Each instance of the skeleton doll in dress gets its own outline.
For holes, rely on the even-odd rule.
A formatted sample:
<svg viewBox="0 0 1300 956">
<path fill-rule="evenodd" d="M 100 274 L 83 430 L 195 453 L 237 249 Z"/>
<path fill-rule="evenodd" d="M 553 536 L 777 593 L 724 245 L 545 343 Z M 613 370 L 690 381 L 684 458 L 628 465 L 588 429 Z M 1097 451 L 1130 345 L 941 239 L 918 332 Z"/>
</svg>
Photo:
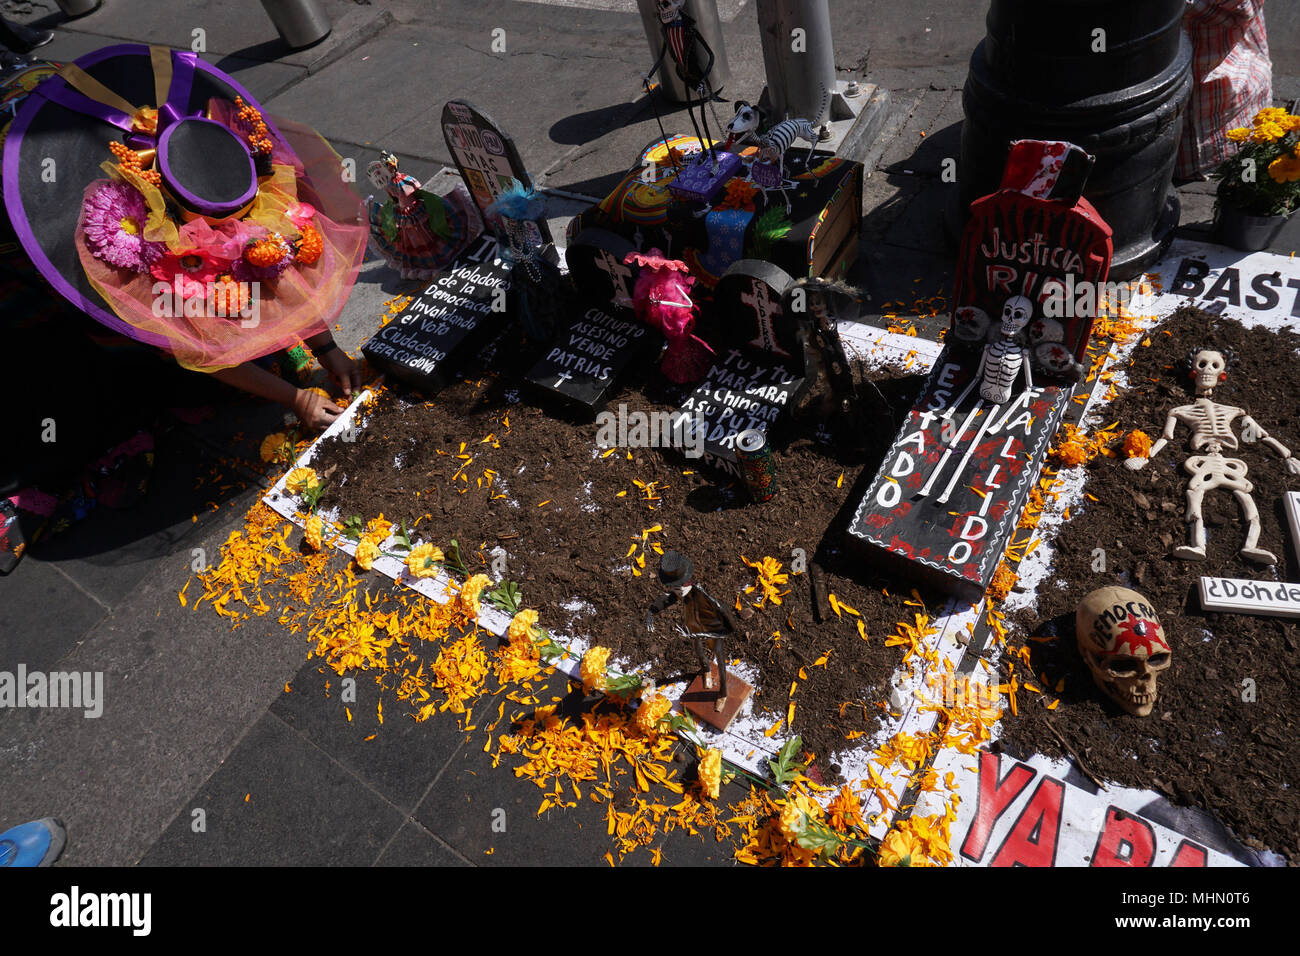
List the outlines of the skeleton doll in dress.
<svg viewBox="0 0 1300 956">
<path fill-rule="evenodd" d="M 695 280 L 684 261 L 666 259 L 656 247 L 647 253 L 631 252 L 624 259 L 625 264 L 635 263 L 639 268 L 633 294 L 634 312 L 640 320 L 663 334 L 667 343 L 660 369 L 669 380 L 680 384 L 697 382 L 707 372 L 712 360 L 713 350 L 707 343 L 693 334 L 696 307 L 689 295 Z"/>
<path fill-rule="evenodd" d="M 975 376 L 940 417 L 948 423 L 944 433 L 951 433 L 943 455 L 919 493 L 922 498 L 930 494 L 952 454 L 982 410 L 986 411 L 978 429 L 938 501 L 946 503 L 978 444 L 989 434 L 997 434 L 1021 406 L 1031 400 L 1035 394 L 1031 368 L 1031 356 L 1023 335 L 1033 316 L 1033 303 L 1025 296 L 1015 296 L 1006 300 L 996 338 L 984 346 Z M 959 427 L 953 430 L 954 416 L 967 396 L 978 385 L 980 398 Z M 969 316 L 982 333 L 989 325 L 986 315 Z M 1023 372 L 1025 389 L 1011 402 L 1015 386 Z M 979 309 L 967 309 L 971 313 L 978 313 Z"/>
<path fill-rule="evenodd" d="M 1184 462 L 1184 469 L 1191 476 L 1186 491 L 1189 544 L 1174 548 L 1173 557 L 1189 560 L 1203 560 L 1206 556 L 1206 538 L 1202 508 L 1206 492 L 1222 489 L 1231 491 L 1237 499 L 1248 525 L 1242 556 L 1259 564 L 1272 565 L 1278 560 L 1274 554 L 1257 546 L 1261 528 L 1258 510 L 1250 493 L 1254 487 L 1247 477 L 1247 464 L 1240 459 L 1225 457 L 1223 453 L 1236 451 L 1239 446 L 1232 425 L 1241 416 L 1241 440 L 1248 443 L 1260 441 L 1284 459 L 1289 474 L 1300 475 L 1300 464 L 1288 448 L 1273 438 L 1242 408 L 1216 403 L 1212 399 L 1214 389 L 1227 379 L 1229 357 L 1218 350 L 1200 349 L 1188 357 L 1189 375 L 1193 382 L 1196 399 L 1194 403 L 1177 407 L 1169 413 L 1160 439 L 1153 445 L 1149 457 L 1129 458 L 1124 464 L 1132 470 L 1140 470 L 1173 439 L 1180 423 L 1191 431 L 1191 450 L 1196 453 Z"/>
<path fill-rule="evenodd" d="M 475 236 L 470 198 L 464 187 L 459 185 L 444 197 L 424 190 L 418 179 L 399 171 L 397 158 L 392 153 L 382 152 L 380 160 L 372 161 L 366 169 L 371 186 L 387 192 L 388 202 L 381 203 L 370 197 L 367 202 L 371 230 L 370 243 L 372 250 L 405 278 L 430 278 L 443 269 Z"/>
</svg>

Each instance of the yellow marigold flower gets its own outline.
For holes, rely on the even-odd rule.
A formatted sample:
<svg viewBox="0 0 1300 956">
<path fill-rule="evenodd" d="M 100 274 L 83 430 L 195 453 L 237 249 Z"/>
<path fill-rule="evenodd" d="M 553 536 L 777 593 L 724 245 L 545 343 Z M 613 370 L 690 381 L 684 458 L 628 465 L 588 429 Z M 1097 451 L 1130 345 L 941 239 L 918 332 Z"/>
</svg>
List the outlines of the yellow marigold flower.
<svg viewBox="0 0 1300 956">
<path fill-rule="evenodd" d="M 1149 457 L 1152 445 L 1150 437 L 1140 430 L 1133 430 L 1124 438 L 1123 449 L 1126 458 L 1144 458 Z"/>
<path fill-rule="evenodd" d="M 304 528 L 304 539 L 310 547 L 319 551 L 322 547 L 323 521 L 319 515 L 312 515 L 306 522 Z"/>
<path fill-rule="evenodd" d="M 311 486 L 318 483 L 317 473 L 310 467 L 299 467 L 291 470 L 286 477 L 285 486 L 286 490 L 292 494 L 301 494 Z"/>
<path fill-rule="evenodd" d="M 1256 125 L 1252 137 L 1255 142 L 1264 143 L 1276 141 L 1285 135 L 1286 131 L 1282 126 L 1275 122 L 1267 121 L 1263 123 Z"/>
<path fill-rule="evenodd" d="M 1290 115 L 1286 109 L 1275 107 L 1264 107 L 1256 115 L 1253 121 L 1256 126 L 1271 122 L 1280 124 Z"/>
<path fill-rule="evenodd" d="M 384 518 L 381 512 L 378 517 L 370 520 L 367 524 L 366 529 L 366 536 L 371 538 L 378 542 L 382 543 L 389 535 L 393 526 L 392 522 Z"/>
<path fill-rule="evenodd" d="M 604 689 L 606 685 L 606 672 L 610 649 L 596 646 L 591 648 L 584 654 L 580 667 L 580 677 L 587 692 Z"/>
<path fill-rule="evenodd" d="M 915 835 L 910 832 L 893 828 L 887 835 L 878 852 L 878 865 L 884 867 L 910 866 L 917 865 L 922 858 L 921 846 Z"/>
<path fill-rule="evenodd" d="M 700 760 L 698 772 L 699 778 L 705 788 L 705 791 L 711 799 L 715 800 L 719 799 L 721 780 L 721 750 L 711 748 L 706 751 Z"/>
<path fill-rule="evenodd" d="M 784 836 L 791 842 L 795 842 L 805 829 L 806 823 L 806 817 L 803 811 L 794 800 L 790 799 L 782 809 L 779 818 L 778 825 Z"/>
<path fill-rule="evenodd" d="M 655 694 L 643 700 L 635 715 L 635 724 L 643 734 L 648 734 L 657 729 L 660 720 L 670 712 L 672 704 L 669 700 L 659 695 Z"/>
<path fill-rule="evenodd" d="M 364 570 L 370 570 L 373 566 L 374 561 L 378 558 L 380 553 L 377 544 L 369 538 L 362 538 L 356 548 L 354 557 L 357 564 Z"/>
<path fill-rule="evenodd" d="M 1300 181 L 1300 159 L 1290 155 L 1285 155 L 1273 161 L 1268 168 L 1269 176 L 1277 183 Z"/>
<path fill-rule="evenodd" d="M 1251 129 L 1244 127 L 1227 130 L 1226 134 L 1227 137 L 1231 142 L 1242 143 L 1249 139 L 1251 135 Z"/>
<path fill-rule="evenodd" d="M 273 433 L 266 436 L 260 446 L 260 457 L 265 462 L 286 462 L 292 460 L 294 447 L 285 433 Z"/>
<path fill-rule="evenodd" d="M 414 578 L 423 578 L 436 576 L 439 569 L 437 565 L 445 558 L 442 550 L 433 545 L 425 543 L 418 545 L 411 549 L 406 558 L 406 566 Z"/>
<path fill-rule="evenodd" d="M 470 611 L 476 618 L 481 611 L 480 600 L 482 591 L 491 583 L 491 579 L 485 574 L 475 574 L 460 588 L 459 599 L 463 607 Z"/>
<path fill-rule="evenodd" d="M 538 618 L 538 611 L 530 609 L 522 609 L 512 619 L 507 632 L 508 640 L 513 641 L 520 639 L 531 639 L 537 636 L 538 631 L 536 626 Z"/>
</svg>

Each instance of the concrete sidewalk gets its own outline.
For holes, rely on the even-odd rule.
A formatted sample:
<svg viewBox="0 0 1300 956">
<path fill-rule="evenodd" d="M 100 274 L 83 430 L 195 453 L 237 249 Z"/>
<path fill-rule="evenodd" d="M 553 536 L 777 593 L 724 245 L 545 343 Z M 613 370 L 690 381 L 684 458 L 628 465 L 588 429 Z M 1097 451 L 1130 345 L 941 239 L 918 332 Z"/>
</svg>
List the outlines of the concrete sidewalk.
<svg viewBox="0 0 1300 956">
<path fill-rule="evenodd" d="M 0 826 L 56 814 L 69 825 L 66 863 L 83 865 L 247 863 L 444 864 L 602 864 L 608 844 L 601 810 L 593 806 L 534 817 L 538 793 L 466 742 L 450 720 L 377 722 L 364 680 L 349 723 L 299 636 L 289 636 L 270 618 L 254 618 L 235 631 L 208 610 L 183 609 L 176 598 L 199 554 L 213 558 L 259 493 L 257 442 L 284 419 L 277 408 L 240 403 L 221 408 L 216 421 L 174 429 L 161 440 L 150 496 L 130 513 L 99 512 L 31 553 L 0 586 L 0 669 L 104 671 L 108 704 L 98 720 L 56 709 L 0 712 Z M 404 170 L 430 181 L 448 161 L 439 124 L 441 105 L 451 97 L 468 98 L 509 130 L 539 184 L 571 196 L 600 197 L 659 132 L 638 83 L 652 59 L 631 0 L 321 1 L 335 24 L 331 36 L 309 51 L 286 51 L 256 0 L 106 1 L 94 15 L 63 23 L 52 0 L 0 0 L 5 16 L 56 27 L 56 40 L 39 54 L 66 61 L 111 42 L 148 42 L 188 48 L 201 36 L 209 60 L 234 75 L 272 111 L 313 125 L 361 170 L 383 147 L 401 156 Z M 891 90 L 893 110 L 866 179 L 860 278 L 869 294 L 867 320 L 883 325 L 950 287 L 953 260 L 941 219 L 954 187 L 937 177 L 943 157 L 957 156 L 966 63 L 984 31 L 982 4 L 931 0 L 832 0 L 840 75 L 864 78 Z M 727 97 L 756 99 L 763 67 L 752 0 L 721 0 L 732 78 Z M 375 260 L 368 261 L 335 334 L 353 353 L 376 328 L 384 300 L 411 287 Z M 1300 22 L 1276 16 L 1271 24 L 1279 99 L 1300 95 Z M 675 834 L 662 847 L 666 864 L 728 863 L 729 848 Z M 1208 227 L 1213 192 L 1199 185 L 1184 189 L 1183 225 L 1192 233 Z M 556 233 L 585 200 L 557 197 L 551 207 Z M 504 806 L 511 822 L 505 835 L 491 832 L 492 811 Z M 943 317 L 919 317 L 922 335 L 944 326 Z M 491 52 L 494 29 L 505 29 L 506 53 Z M 206 811 L 206 833 L 191 827 L 197 809 Z M 684 126 L 684 117 L 668 115 L 665 126 Z"/>
</svg>

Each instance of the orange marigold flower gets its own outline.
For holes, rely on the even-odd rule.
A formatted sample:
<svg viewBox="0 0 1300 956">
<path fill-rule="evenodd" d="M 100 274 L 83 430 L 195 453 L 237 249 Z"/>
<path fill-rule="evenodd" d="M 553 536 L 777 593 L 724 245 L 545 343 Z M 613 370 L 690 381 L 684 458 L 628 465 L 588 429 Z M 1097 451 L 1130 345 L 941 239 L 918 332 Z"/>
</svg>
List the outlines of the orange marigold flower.
<svg viewBox="0 0 1300 956">
<path fill-rule="evenodd" d="M 512 641 L 523 639 L 531 640 L 538 635 L 537 625 L 538 611 L 530 609 L 522 609 L 512 619 L 507 632 L 508 639 Z"/>
<path fill-rule="evenodd" d="M 721 751 L 711 747 L 701 756 L 698 771 L 699 778 L 704 787 L 706 794 L 713 800 L 719 799 L 721 780 Z"/>
<path fill-rule="evenodd" d="M 304 539 L 309 546 L 315 550 L 320 551 L 322 546 L 323 521 L 319 515 L 311 515 L 305 524 L 304 529 Z"/>
<path fill-rule="evenodd" d="M 232 317 L 240 315 L 250 303 L 250 288 L 245 284 L 236 282 L 230 274 L 220 276 L 211 286 L 210 303 L 214 314 L 223 317 Z"/>
<path fill-rule="evenodd" d="M 265 462 L 286 462 L 292 460 L 294 448 L 293 444 L 284 433 L 273 433 L 265 437 L 260 447 L 260 458 Z"/>
<path fill-rule="evenodd" d="M 918 864 L 922 858 L 922 849 L 919 841 L 912 832 L 893 828 L 887 835 L 878 852 L 878 865 L 884 867 L 912 866 Z"/>
<path fill-rule="evenodd" d="M 286 253 L 290 251 L 287 242 L 279 233 L 272 233 L 264 238 L 253 241 L 245 247 L 243 257 L 251 265 L 261 268 L 268 268 L 276 265 L 284 260 Z"/>
<path fill-rule="evenodd" d="M 481 612 L 480 600 L 482 591 L 491 583 L 491 579 L 485 574 L 476 574 L 463 584 L 459 593 L 459 600 L 462 606 L 466 609 L 476 618 Z"/>
<path fill-rule="evenodd" d="M 1283 155 L 1269 164 L 1268 171 L 1270 178 L 1279 183 L 1300 181 L 1300 158 L 1290 155 Z"/>
<path fill-rule="evenodd" d="M 1226 136 L 1231 142 L 1241 143 L 1245 142 L 1251 136 L 1251 130 L 1246 127 L 1240 127 L 1226 131 Z"/>
<path fill-rule="evenodd" d="M 1146 458 L 1150 455 L 1152 444 L 1150 437 L 1140 430 L 1132 430 L 1125 438 L 1123 444 L 1123 450 L 1126 458 Z"/>
<path fill-rule="evenodd" d="M 314 469 L 307 467 L 299 467 L 291 470 L 286 477 L 285 489 L 292 494 L 300 494 L 314 485 L 318 483 L 318 477 Z"/>
<path fill-rule="evenodd" d="M 323 239 L 319 230 L 309 224 L 305 224 L 302 228 L 302 234 L 296 246 L 295 259 L 298 263 L 309 266 L 315 264 L 321 256 L 323 251 Z"/>
<path fill-rule="evenodd" d="M 987 591 L 988 596 L 994 600 L 1001 601 L 1005 599 L 1018 580 L 1018 575 L 1004 562 L 1000 562 L 994 574 Z"/>
<path fill-rule="evenodd" d="M 1063 464 L 1073 467 L 1086 463 L 1089 457 L 1087 448 L 1075 441 L 1066 441 L 1056 448 L 1056 455 Z"/>
<path fill-rule="evenodd" d="M 412 548 L 406 558 L 406 565 L 412 576 L 418 579 L 435 576 L 438 572 L 438 565 L 445 558 L 442 550 L 431 544 L 425 543 Z"/>
<path fill-rule="evenodd" d="M 643 699 L 640 706 L 636 712 L 634 720 L 637 727 L 643 734 L 648 734 L 656 730 L 661 719 L 669 713 L 672 706 L 671 701 L 657 694 L 655 694 Z"/>
<path fill-rule="evenodd" d="M 610 649 L 596 646 L 589 649 L 583 656 L 580 667 L 580 675 L 584 688 L 588 693 L 604 689 L 606 685 L 606 673 Z"/>
<path fill-rule="evenodd" d="M 373 566 L 374 561 L 379 557 L 380 553 L 377 544 L 369 538 L 363 537 L 356 547 L 354 558 L 358 566 L 365 570 L 370 570 Z"/>
</svg>

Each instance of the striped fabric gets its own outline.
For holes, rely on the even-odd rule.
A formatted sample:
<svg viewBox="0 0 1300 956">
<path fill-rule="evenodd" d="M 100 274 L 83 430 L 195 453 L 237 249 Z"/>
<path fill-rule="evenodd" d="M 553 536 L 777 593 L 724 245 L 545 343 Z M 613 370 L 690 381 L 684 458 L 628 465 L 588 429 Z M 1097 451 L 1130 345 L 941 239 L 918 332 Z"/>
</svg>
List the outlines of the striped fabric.
<svg viewBox="0 0 1300 956">
<path fill-rule="evenodd" d="M 1272 103 L 1272 67 L 1269 55 L 1262 0 L 1187 0 L 1184 22 L 1193 46 L 1193 92 L 1185 114 L 1175 176 L 1182 179 L 1202 178 L 1237 149 L 1225 136 L 1227 129 L 1250 125 L 1255 114 Z"/>
</svg>

